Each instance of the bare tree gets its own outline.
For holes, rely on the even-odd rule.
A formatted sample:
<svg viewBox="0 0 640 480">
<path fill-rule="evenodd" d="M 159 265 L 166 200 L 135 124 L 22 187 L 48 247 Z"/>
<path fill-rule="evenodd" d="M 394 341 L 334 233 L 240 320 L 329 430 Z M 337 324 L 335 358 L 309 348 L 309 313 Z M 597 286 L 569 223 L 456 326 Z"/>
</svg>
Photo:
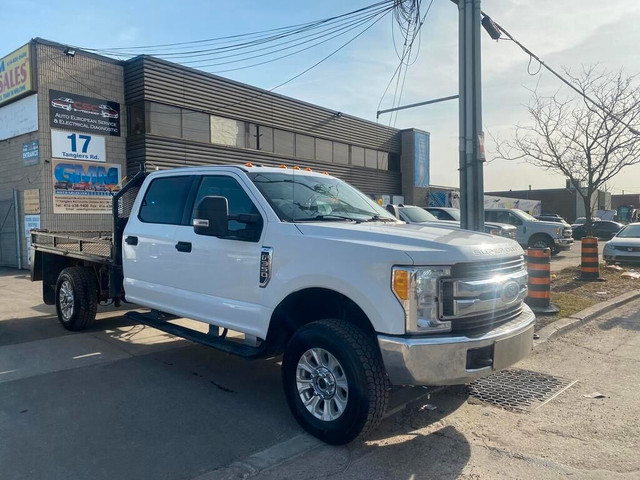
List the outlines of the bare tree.
<svg viewBox="0 0 640 480">
<path fill-rule="evenodd" d="M 614 74 L 593 66 L 583 69 L 577 77 L 565 72 L 580 95 L 562 97 L 559 92 L 551 96 L 543 96 L 536 90 L 532 92 L 532 98 L 527 108 L 532 121 L 530 125 L 517 125 L 513 140 L 506 142 L 497 142 L 497 159 L 525 159 L 535 165 L 550 171 L 559 173 L 567 177 L 583 200 L 586 216 L 586 232 L 591 235 L 593 211 L 592 197 L 598 189 L 628 166 L 640 163 L 640 91 L 634 84 L 635 76 L 625 76 L 622 71 Z"/>
</svg>

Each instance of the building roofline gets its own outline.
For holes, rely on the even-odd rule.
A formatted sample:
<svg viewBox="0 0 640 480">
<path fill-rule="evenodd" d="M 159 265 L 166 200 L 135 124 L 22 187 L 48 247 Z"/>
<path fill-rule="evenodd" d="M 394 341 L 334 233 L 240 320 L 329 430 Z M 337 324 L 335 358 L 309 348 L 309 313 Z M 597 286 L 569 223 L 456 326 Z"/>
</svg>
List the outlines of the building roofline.
<svg viewBox="0 0 640 480">
<path fill-rule="evenodd" d="M 102 55 L 86 51 L 81 48 L 70 45 L 52 41 L 38 37 L 36 37 L 31 39 L 29 43 L 36 45 L 38 44 L 53 47 L 62 50 L 69 48 L 76 50 L 76 55 L 80 54 L 80 55 L 92 58 L 106 62 L 122 66 L 125 65 L 123 61 Z"/>
<path fill-rule="evenodd" d="M 398 133 L 402 130 L 391 127 L 366 119 L 345 113 L 344 112 L 308 102 L 284 95 L 265 89 L 214 74 L 173 62 L 168 61 L 151 55 L 143 54 L 123 61 L 125 65 L 137 61 L 147 61 L 160 64 L 202 76 L 210 78 L 226 83 L 251 90 L 260 95 L 275 97 L 281 99 L 321 110 L 332 115 L 340 114 L 340 116 L 354 120 L 367 123 L 373 126 L 395 133 Z"/>
</svg>

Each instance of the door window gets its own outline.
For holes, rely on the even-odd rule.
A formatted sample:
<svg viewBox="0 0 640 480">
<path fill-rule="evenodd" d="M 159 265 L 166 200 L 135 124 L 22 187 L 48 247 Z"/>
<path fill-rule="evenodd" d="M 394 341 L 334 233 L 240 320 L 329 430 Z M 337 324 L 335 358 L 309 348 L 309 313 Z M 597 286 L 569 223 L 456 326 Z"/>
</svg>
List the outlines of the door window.
<svg viewBox="0 0 640 480">
<path fill-rule="evenodd" d="M 202 199 L 207 196 L 221 196 L 227 199 L 230 216 L 242 214 L 259 214 L 258 209 L 245 191 L 241 186 L 234 178 L 227 176 L 204 176 L 201 182 L 195 199 L 194 206 L 191 217 L 193 220 L 193 214 L 197 206 Z M 262 228 L 262 218 L 258 224 L 251 224 L 241 223 L 234 220 L 230 220 L 228 230 L 231 237 L 238 239 L 258 241 Z"/>
<path fill-rule="evenodd" d="M 139 219 L 143 222 L 147 223 L 170 224 L 179 225 L 184 224 L 183 219 L 185 211 L 185 207 L 194 178 L 193 176 L 173 176 L 171 177 L 161 177 L 153 180 L 150 184 L 145 194 L 139 214 Z"/>
</svg>

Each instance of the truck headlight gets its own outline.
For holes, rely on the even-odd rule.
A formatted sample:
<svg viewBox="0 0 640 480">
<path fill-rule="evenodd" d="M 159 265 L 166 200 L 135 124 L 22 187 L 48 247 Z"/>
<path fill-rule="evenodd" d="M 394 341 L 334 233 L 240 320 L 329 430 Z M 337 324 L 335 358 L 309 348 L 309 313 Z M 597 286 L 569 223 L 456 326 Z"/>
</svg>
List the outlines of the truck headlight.
<svg viewBox="0 0 640 480">
<path fill-rule="evenodd" d="M 439 278 L 450 276 L 451 271 L 449 267 L 394 267 L 392 273 L 392 290 L 402 305 L 405 313 L 405 329 L 408 334 L 442 333 L 451 331 L 451 321 L 440 321 L 438 317 Z"/>
<path fill-rule="evenodd" d="M 556 237 L 559 237 L 563 235 L 563 228 L 561 227 L 557 228 L 555 228 L 555 233 Z"/>
</svg>

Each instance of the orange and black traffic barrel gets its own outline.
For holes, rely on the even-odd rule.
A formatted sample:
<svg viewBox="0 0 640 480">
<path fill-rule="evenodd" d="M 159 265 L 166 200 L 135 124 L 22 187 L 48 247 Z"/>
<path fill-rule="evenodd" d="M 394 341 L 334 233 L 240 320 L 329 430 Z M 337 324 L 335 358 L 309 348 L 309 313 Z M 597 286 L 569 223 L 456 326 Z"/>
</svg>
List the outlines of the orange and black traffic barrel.
<svg viewBox="0 0 640 480">
<path fill-rule="evenodd" d="M 594 237 L 584 237 L 582 240 L 581 255 L 581 271 L 580 280 L 593 281 L 600 280 L 600 273 L 598 253 L 598 239 Z"/>
<path fill-rule="evenodd" d="M 550 303 L 550 264 L 551 250 L 548 248 L 529 248 L 527 254 L 528 286 L 528 294 L 525 301 L 535 313 L 557 313 L 560 309 Z"/>
</svg>

